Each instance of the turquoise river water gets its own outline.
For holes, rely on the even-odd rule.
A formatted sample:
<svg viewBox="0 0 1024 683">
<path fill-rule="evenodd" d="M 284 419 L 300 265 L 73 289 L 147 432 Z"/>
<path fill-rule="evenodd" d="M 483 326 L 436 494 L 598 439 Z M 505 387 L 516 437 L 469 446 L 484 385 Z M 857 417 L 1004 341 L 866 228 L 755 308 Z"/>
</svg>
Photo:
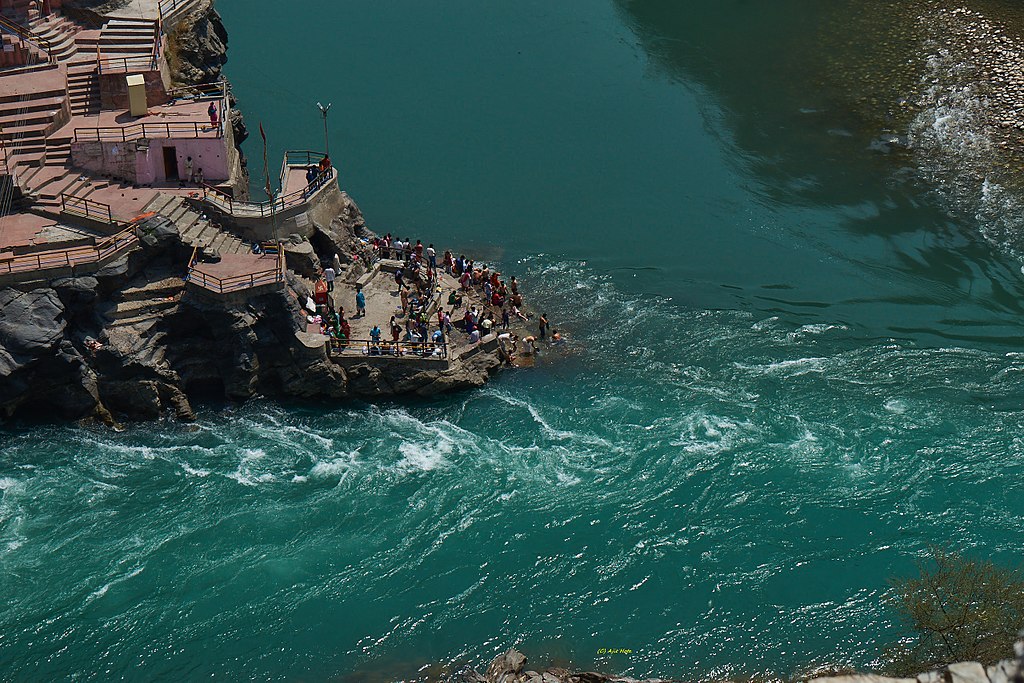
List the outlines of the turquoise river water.
<svg viewBox="0 0 1024 683">
<path fill-rule="evenodd" d="M 1021 324 L 1024 277 L 1012 252 L 989 239 L 969 207 L 952 207 L 918 178 L 924 158 L 872 149 L 881 127 L 854 110 L 855 86 L 822 67 L 821 47 L 858 6 L 852 1 L 639 0 L 491 1 L 218 0 L 231 37 L 229 75 L 253 133 L 262 120 L 276 160 L 284 149 L 320 149 L 323 132 L 315 102 L 330 101 L 331 150 L 343 181 L 377 232 L 399 232 L 483 258 L 521 279 L 527 297 L 570 335 L 570 344 L 531 370 L 505 373 L 485 388 L 431 400 L 371 404 L 206 406 L 196 427 L 166 422 L 110 429 L 21 425 L 0 434 L 0 680 L 427 680 L 464 661 L 479 664 L 512 644 L 538 665 L 551 661 L 630 674 L 700 679 L 767 674 L 784 676 L 818 665 L 870 667 L 902 632 L 885 600 L 889 577 L 908 573 L 930 543 L 1012 563 L 1019 555 L 1024 465 Z M 256 134 L 246 146 L 254 172 L 261 166 Z M 630 654 L 599 655 L 600 648 L 626 648 Z"/>
</svg>

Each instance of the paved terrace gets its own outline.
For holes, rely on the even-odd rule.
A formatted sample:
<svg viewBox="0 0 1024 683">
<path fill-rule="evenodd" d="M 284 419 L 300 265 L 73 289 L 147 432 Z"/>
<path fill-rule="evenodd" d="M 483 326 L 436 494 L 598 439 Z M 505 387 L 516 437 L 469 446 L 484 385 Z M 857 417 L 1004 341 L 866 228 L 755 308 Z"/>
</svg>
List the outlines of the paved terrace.
<svg viewBox="0 0 1024 683">
<path fill-rule="evenodd" d="M 283 282 L 284 274 L 283 254 L 223 254 L 219 261 L 214 263 L 196 262 L 189 275 L 189 282 L 210 291 L 221 295 L 267 285 L 272 285 Z"/>
<path fill-rule="evenodd" d="M 77 141 L 131 139 L 161 137 L 202 137 L 219 138 L 219 128 L 211 126 L 207 110 L 210 101 L 176 100 L 163 105 L 148 106 L 147 116 L 134 117 L 124 110 L 103 110 L 97 115 L 73 115 L 69 122 L 51 136 L 58 138 L 70 138 Z"/>
</svg>

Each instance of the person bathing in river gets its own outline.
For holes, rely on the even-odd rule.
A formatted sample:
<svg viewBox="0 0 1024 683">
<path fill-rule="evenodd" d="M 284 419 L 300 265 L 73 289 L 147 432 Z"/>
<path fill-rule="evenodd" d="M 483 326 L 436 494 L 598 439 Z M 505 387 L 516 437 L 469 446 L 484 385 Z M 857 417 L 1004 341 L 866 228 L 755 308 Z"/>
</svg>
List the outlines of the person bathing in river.
<svg viewBox="0 0 1024 683">
<path fill-rule="evenodd" d="M 549 322 L 546 316 L 546 313 L 542 313 L 538 321 L 539 329 L 539 337 L 542 341 L 546 339 L 547 330 L 549 326 Z"/>
</svg>

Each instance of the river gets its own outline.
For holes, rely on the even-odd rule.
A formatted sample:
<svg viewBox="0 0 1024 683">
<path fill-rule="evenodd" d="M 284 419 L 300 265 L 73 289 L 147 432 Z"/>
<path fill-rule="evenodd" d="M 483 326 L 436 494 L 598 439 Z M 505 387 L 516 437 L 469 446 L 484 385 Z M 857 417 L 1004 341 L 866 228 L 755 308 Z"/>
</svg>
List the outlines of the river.
<svg viewBox="0 0 1024 683">
<path fill-rule="evenodd" d="M 198 425 L 137 425 L 117 434 L 103 428 L 25 425 L 0 433 L 0 659 L 4 680 L 198 680 L 428 680 L 449 665 L 481 662 L 515 644 L 537 665 L 552 661 L 634 675 L 695 679 L 792 674 L 818 666 L 871 668 L 902 631 L 885 599 L 890 577 L 914 572 L 914 563 L 932 544 L 1009 562 L 1019 555 L 1024 503 L 1014 484 L 1024 472 L 1020 262 L 971 209 L 938 192 L 922 169 L 945 160 L 877 144 L 889 126 L 902 136 L 898 97 L 917 80 L 892 32 L 894 3 L 717 0 L 605 0 L 488 2 L 218 1 L 231 37 L 227 71 L 254 135 L 246 146 L 254 176 L 261 170 L 258 122 L 267 130 L 272 168 L 283 150 L 324 147 L 317 101 L 329 102 L 330 150 L 344 185 L 374 227 L 476 256 L 521 279 L 525 296 L 569 336 L 566 348 L 545 350 L 536 369 L 506 373 L 483 389 L 425 401 L 329 406 L 267 402 L 202 408 Z"/>
</svg>

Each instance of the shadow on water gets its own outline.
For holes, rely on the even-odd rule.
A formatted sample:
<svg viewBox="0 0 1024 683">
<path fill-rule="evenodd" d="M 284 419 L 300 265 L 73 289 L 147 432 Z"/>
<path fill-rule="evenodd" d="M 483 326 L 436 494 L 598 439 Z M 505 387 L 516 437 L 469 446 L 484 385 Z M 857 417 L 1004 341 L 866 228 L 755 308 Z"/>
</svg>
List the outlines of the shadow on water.
<svg viewBox="0 0 1024 683">
<path fill-rule="evenodd" d="M 921 42 L 915 8 L 899 2 L 860 3 L 850 2 L 818 3 L 796 0 L 767 4 L 736 0 L 680 4 L 669 0 L 615 0 L 620 15 L 638 38 L 657 74 L 683 84 L 696 83 L 710 91 L 724 112 L 715 132 L 735 151 L 730 160 L 752 179 L 750 191 L 783 227 L 772 239 L 811 246 L 845 283 L 829 282 L 827 274 L 793 274 L 791 294 L 773 298 L 773 312 L 794 314 L 805 308 L 808 290 L 829 291 L 822 316 L 912 337 L 926 344 L 957 342 L 1016 346 L 1023 291 L 1020 264 L 1004 249 L 985 240 L 977 222 L 953 217 L 919 178 L 915 153 L 904 147 L 913 94 L 923 74 Z M 740 282 L 738 305 L 756 307 L 765 299 Z"/>
</svg>

